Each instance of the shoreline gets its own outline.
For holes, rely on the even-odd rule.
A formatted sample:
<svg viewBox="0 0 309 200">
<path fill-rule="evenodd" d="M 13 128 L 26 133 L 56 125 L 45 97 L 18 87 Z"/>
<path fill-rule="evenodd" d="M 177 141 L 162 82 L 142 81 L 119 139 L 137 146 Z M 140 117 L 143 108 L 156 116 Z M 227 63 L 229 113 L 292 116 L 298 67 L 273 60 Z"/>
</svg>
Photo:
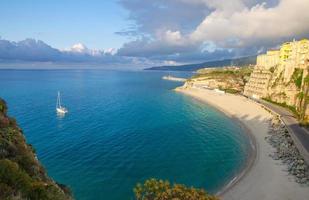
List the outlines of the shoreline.
<svg viewBox="0 0 309 200">
<path fill-rule="evenodd" d="M 235 176 L 232 177 L 232 179 L 225 183 L 221 189 L 215 193 L 215 195 L 221 197 L 231 189 L 240 181 L 242 180 L 250 170 L 256 161 L 258 150 L 257 152 L 258 146 L 256 140 L 251 130 L 247 127 L 245 123 L 244 123 L 239 119 L 228 112 L 224 110 L 217 105 L 210 102 L 205 99 L 200 98 L 191 94 L 186 93 L 185 90 L 180 87 L 179 87 L 175 89 L 176 92 L 180 92 L 182 93 L 190 96 L 197 100 L 207 104 L 213 107 L 228 117 L 233 121 L 237 123 L 243 131 L 248 137 L 249 141 L 249 145 L 248 150 L 251 152 L 249 152 L 245 162 L 242 166 L 243 167 L 239 168 Z"/>
<path fill-rule="evenodd" d="M 258 150 L 257 152 L 258 147 L 255 139 L 254 136 L 251 131 L 243 122 L 238 119 L 231 116 L 225 112 L 222 111 L 216 107 L 215 108 L 217 109 L 225 115 L 229 117 L 240 126 L 243 131 L 247 136 L 249 140 L 248 155 L 244 164 L 238 170 L 236 174 L 231 180 L 224 184 L 222 188 L 218 191 L 217 191 L 215 195 L 221 197 L 223 196 L 239 182 L 244 178 L 253 166 L 256 161 Z"/>
<path fill-rule="evenodd" d="M 184 82 L 188 79 L 176 77 L 168 75 L 169 76 L 163 76 L 162 79 L 165 80 L 173 81 L 180 82 Z"/>
<path fill-rule="evenodd" d="M 273 118 L 273 114 L 269 112 L 253 101 L 242 96 L 229 94 L 218 94 L 213 91 L 204 89 L 179 87 L 175 89 L 176 92 L 180 92 L 184 94 L 206 103 L 222 112 L 240 125 L 249 138 L 250 146 L 248 157 L 244 166 L 240 168 L 237 174 L 216 193 L 221 199 L 225 200 L 261 200 L 281 200 L 288 199 L 301 200 L 305 199 L 309 196 L 309 192 L 308 188 L 303 187 L 293 181 L 286 171 L 284 166 L 278 161 L 272 159 L 269 155 L 274 151 L 273 147 L 266 142 L 265 137 L 267 137 L 270 130 L 270 123 Z"/>
</svg>

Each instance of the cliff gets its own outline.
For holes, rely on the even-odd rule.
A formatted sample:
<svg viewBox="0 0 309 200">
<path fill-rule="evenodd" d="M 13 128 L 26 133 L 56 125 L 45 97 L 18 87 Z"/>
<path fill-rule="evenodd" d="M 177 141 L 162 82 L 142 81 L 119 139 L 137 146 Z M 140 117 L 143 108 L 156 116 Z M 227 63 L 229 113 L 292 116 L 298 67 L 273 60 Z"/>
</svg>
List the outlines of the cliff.
<svg viewBox="0 0 309 200">
<path fill-rule="evenodd" d="M 309 97 L 308 93 L 309 87 L 309 40 L 304 39 L 304 40 L 288 42 L 282 44 L 279 50 L 273 50 L 269 51 L 265 54 L 259 55 L 257 58 L 257 63 L 251 76 L 248 83 L 246 84 L 244 94 L 254 98 L 262 98 L 280 104 L 289 108 L 297 115 L 301 122 L 309 122 L 309 110 L 308 103 Z"/>
<path fill-rule="evenodd" d="M 58 184 L 48 177 L 47 173 L 37 159 L 35 152 L 32 146 L 26 143 L 22 130 L 19 128 L 15 120 L 7 115 L 7 107 L 5 101 L 0 98 L 0 199 L 12 199 L 17 200 L 21 199 L 46 200 L 67 200 L 72 199 L 69 189 L 64 186 L 65 185 Z"/>
<path fill-rule="evenodd" d="M 242 93 L 245 85 L 248 80 L 250 75 L 252 71 L 252 67 L 248 66 L 246 67 L 232 67 L 210 68 L 206 68 L 198 70 L 196 75 L 195 75 L 190 79 L 187 80 L 184 86 L 185 87 L 194 87 L 212 89 L 219 89 L 229 93 Z"/>
</svg>

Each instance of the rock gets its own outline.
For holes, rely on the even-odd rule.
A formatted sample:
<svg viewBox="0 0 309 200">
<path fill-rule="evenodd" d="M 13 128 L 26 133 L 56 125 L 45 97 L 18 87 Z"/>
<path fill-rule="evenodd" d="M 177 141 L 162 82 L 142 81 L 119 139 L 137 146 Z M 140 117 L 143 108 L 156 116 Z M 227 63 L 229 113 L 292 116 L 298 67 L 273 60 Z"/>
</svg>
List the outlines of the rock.
<svg viewBox="0 0 309 200">
<path fill-rule="evenodd" d="M 300 182 L 303 184 L 307 182 L 308 181 L 307 178 L 302 178 L 301 180 L 300 178 Z"/>
<path fill-rule="evenodd" d="M 289 174 L 293 175 L 296 182 L 300 184 L 307 184 L 309 187 L 309 168 L 304 161 L 298 150 L 295 146 L 293 141 L 288 131 L 285 127 L 285 125 L 280 122 L 273 119 L 270 123 L 269 136 L 265 137 L 265 140 L 272 146 L 276 149 L 272 154 L 268 155 L 275 160 L 281 160 L 283 164 L 287 166 L 287 170 Z"/>
</svg>

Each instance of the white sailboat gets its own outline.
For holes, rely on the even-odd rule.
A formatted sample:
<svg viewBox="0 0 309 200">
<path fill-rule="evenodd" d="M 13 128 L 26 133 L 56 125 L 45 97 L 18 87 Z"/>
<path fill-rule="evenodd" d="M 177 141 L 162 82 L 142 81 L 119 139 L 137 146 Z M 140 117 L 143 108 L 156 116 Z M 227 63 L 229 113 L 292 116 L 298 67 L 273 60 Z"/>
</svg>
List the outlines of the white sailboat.
<svg viewBox="0 0 309 200">
<path fill-rule="evenodd" d="M 57 113 L 62 114 L 64 114 L 68 112 L 68 111 L 65 107 L 61 106 L 61 103 L 60 92 L 58 91 L 57 101 L 56 108 Z"/>
</svg>

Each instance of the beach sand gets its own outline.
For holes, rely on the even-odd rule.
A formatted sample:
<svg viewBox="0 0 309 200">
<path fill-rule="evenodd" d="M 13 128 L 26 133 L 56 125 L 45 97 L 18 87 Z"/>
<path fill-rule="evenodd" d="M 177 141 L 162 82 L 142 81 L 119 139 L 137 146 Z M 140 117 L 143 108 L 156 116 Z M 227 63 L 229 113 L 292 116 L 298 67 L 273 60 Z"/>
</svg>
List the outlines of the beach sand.
<svg viewBox="0 0 309 200">
<path fill-rule="evenodd" d="M 242 96 L 227 94 L 219 94 L 214 91 L 205 89 L 191 88 L 187 89 L 183 88 L 177 88 L 176 91 L 186 94 L 209 104 L 217 108 L 231 117 L 240 121 L 248 129 L 248 133 L 253 137 L 253 143 L 255 143 L 254 152 L 245 169 L 238 177 L 219 193 L 219 196 L 224 200 L 309 200 L 309 187 L 300 185 L 294 181 L 292 176 L 288 175 L 287 167 L 280 162 L 282 161 L 275 161 L 269 156 L 275 149 L 268 144 L 265 138 L 268 134 L 272 115 L 255 102 Z"/>
</svg>

